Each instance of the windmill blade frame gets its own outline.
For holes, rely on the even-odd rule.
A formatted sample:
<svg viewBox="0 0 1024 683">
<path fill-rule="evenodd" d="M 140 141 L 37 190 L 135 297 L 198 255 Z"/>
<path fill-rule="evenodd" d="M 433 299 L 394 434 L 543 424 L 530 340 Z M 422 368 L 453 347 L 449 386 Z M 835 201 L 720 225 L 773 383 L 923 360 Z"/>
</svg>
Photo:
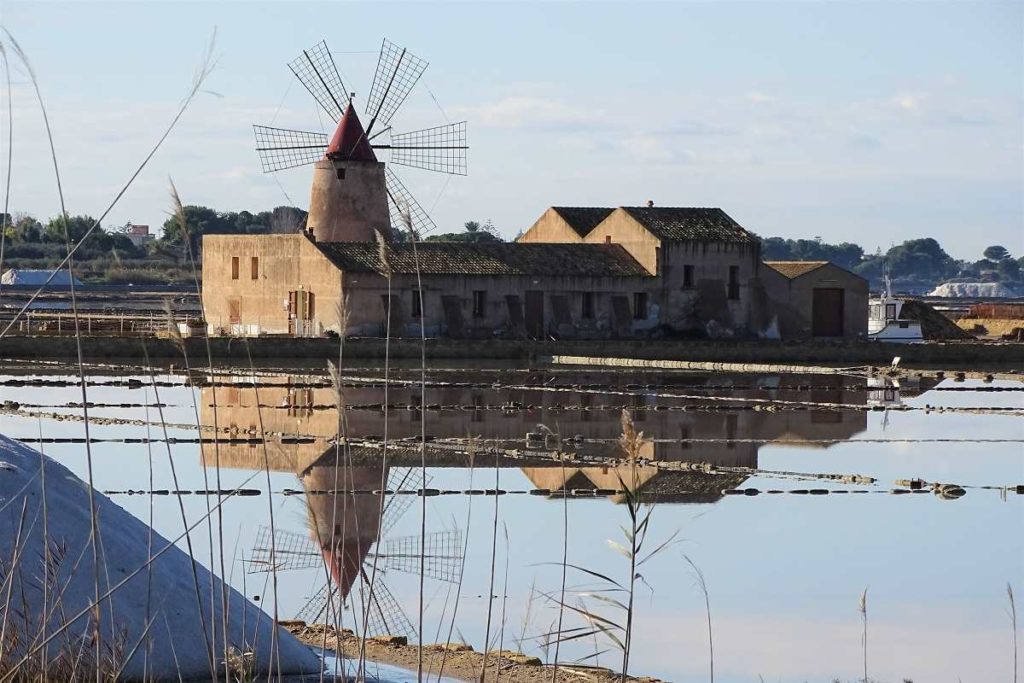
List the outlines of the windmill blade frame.
<svg viewBox="0 0 1024 683">
<path fill-rule="evenodd" d="M 466 151 L 468 147 L 466 143 L 466 120 L 440 126 L 402 133 L 392 133 L 389 144 L 373 145 L 374 149 L 385 149 L 390 151 L 390 162 L 397 165 L 462 176 L 467 175 Z"/>
<path fill-rule="evenodd" d="M 309 624 L 320 623 L 320 619 L 326 612 L 329 616 L 329 609 L 330 602 L 336 594 L 335 588 L 332 582 L 327 581 L 322 584 L 314 594 L 310 596 L 303 606 L 296 614 L 295 618 L 303 621 Z"/>
<path fill-rule="evenodd" d="M 381 538 L 385 538 L 395 524 L 414 502 L 414 496 L 406 494 L 393 495 L 388 496 L 384 504 L 379 534 Z M 410 467 L 408 468 L 391 468 L 388 479 L 387 488 L 392 491 L 413 491 L 425 486 L 424 478 L 419 468 Z M 428 474 L 427 481 L 431 479 Z"/>
<path fill-rule="evenodd" d="M 391 119 L 404 102 L 410 92 L 428 66 L 428 62 L 413 55 L 405 48 L 401 48 L 383 39 L 374 78 L 365 111 L 371 118 L 366 130 L 368 137 L 372 132 L 375 124 L 388 125 Z"/>
<path fill-rule="evenodd" d="M 436 224 L 390 168 L 385 165 L 385 178 L 392 226 L 393 230 L 404 231 L 411 228 L 418 237 L 437 229 Z M 408 211 L 408 217 L 411 225 L 406 225 L 403 212 Z"/>
<path fill-rule="evenodd" d="M 321 133 L 290 129 L 277 128 L 255 124 L 253 126 L 256 142 L 256 150 L 260 157 L 264 173 L 268 173 L 315 163 L 323 157 L 328 145 L 328 135 Z"/>
<path fill-rule="evenodd" d="M 375 553 L 387 569 L 419 575 L 421 551 L 424 557 L 423 572 L 426 577 L 446 583 L 457 583 L 464 559 L 462 554 L 463 548 L 461 531 L 457 529 L 428 533 L 422 539 L 418 534 L 390 539 L 378 544 L 378 549 Z"/>
<path fill-rule="evenodd" d="M 370 591 L 370 583 L 364 572 L 363 578 L 368 590 L 366 598 L 370 601 L 368 613 L 367 630 L 363 637 L 375 635 L 404 635 L 411 640 L 417 638 L 417 632 L 407 615 L 397 600 L 379 576 L 374 582 Z"/>
<path fill-rule="evenodd" d="M 349 92 L 345 87 L 325 41 L 324 40 L 307 50 L 287 65 L 295 76 L 335 123 L 340 120 L 350 100 Z"/>
<path fill-rule="evenodd" d="M 273 571 L 283 571 L 303 569 L 322 566 L 324 561 L 321 554 L 313 542 L 307 535 L 276 528 L 272 536 L 270 527 L 261 525 L 258 529 L 256 539 L 249 557 L 246 561 L 246 573 L 267 573 Z"/>
</svg>

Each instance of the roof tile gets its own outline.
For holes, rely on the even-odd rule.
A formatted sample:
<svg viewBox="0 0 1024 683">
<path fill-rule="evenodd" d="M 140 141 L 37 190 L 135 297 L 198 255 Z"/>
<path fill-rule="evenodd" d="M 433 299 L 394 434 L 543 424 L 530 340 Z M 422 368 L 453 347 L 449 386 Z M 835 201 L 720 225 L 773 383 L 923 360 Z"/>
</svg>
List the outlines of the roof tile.
<svg viewBox="0 0 1024 683">
<path fill-rule="evenodd" d="M 608 244 L 511 243 L 418 242 L 414 251 L 412 243 L 394 243 L 387 246 L 389 266 L 394 274 L 416 274 L 418 261 L 420 273 L 427 275 L 531 275 L 617 277 L 651 276 L 621 245 Z M 341 270 L 349 272 L 382 272 L 379 244 L 373 243 L 337 242 L 316 242 L 317 248 Z"/>
<path fill-rule="evenodd" d="M 622 207 L 628 214 L 658 238 L 667 241 L 705 241 L 747 243 L 754 243 L 759 241 L 757 236 L 746 230 L 719 208 L 665 207 Z"/>
<path fill-rule="evenodd" d="M 784 276 L 790 279 L 794 279 L 817 269 L 828 264 L 828 261 L 765 261 L 764 264 L 775 270 Z"/>
</svg>

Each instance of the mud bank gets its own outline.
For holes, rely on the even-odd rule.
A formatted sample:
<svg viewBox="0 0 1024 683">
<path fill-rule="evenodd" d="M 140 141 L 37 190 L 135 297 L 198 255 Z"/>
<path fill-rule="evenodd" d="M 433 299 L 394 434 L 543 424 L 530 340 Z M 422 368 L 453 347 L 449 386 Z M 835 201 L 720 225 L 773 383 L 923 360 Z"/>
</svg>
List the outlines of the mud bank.
<svg viewBox="0 0 1024 683">
<path fill-rule="evenodd" d="M 468 681 L 479 681 L 484 654 L 462 644 L 424 645 L 424 670 L 436 674 L 440 672 L 442 663 L 445 677 Z M 510 683 L 552 683 L 553 666 L 540 664 L 540 659 L 505 650 L 488 654 L 485 681 L 495 681 L 499 678 Z M 346 658 L 355 659 L 361 642 L 349 629 L 343 629 L 340 641 L 334 626 L 296 621 L 280 623 L 282 627 L 291 632 L 300 641 L 315 648 L 326 648 L 340 653 Z M 415 671 L 418 665 L 418 646 L 405 643 L 405 639 L 385 636 L 366 640 L 366 659 Z M 556 682 L 578 683 L 582 680 L 598 683 L 611 683 L 622 680 L 620 675 L 608 669 L 597 667 L 577 666 L 573 667 L 559 666 Z M 660 683 L 658 678 L 628 676 L 626 680 L 638 683 Z"/>
<path fill-rule="evenodd" d="M 888 364 L 894 356 L 902 356 L 903 365 L 940 366 L 949 369 L 975 369 L 980 366 L 1024 369 L 1024 344 L 987 342 L 931 342 L 922 344 L 902 345 L 865 342 L 791 342 L 710 340 L 592 341 L 460 340 L 430 339 L 426 341 L 426 354 L 429 359 L 482 359 L 530 361 L 557 355 L 596 356 L 648 359 L 764 363 L 814 363 L 839 365 Z M 259 337 L 255 338 L 210 338 L 210 350 L 216 360 L 280 359 L 325 360 L 339 357 L 339 340 L 326 338 Z M 92 336 L 82 338 L 83 354 L 90 359 L 142 359 L 147 354 L 156 362 L 182 359 L 182 348 L 173 340 L 150 337 Z M 8 336 L 0 340 L 0 359 L 72 359 L 76 353 L 74 337 Z M 350 359 L 384 359 L 386 342 L 380 338 L 346 339 L 343 354 Z M 419 359 L 421 351 L 419 339 L 391 339 L 388 350 L 392 359 Z M 185 339 L 185 350 L 194 362 L 207 357 L 206 340 L 202 338 Z"/>
</svg>

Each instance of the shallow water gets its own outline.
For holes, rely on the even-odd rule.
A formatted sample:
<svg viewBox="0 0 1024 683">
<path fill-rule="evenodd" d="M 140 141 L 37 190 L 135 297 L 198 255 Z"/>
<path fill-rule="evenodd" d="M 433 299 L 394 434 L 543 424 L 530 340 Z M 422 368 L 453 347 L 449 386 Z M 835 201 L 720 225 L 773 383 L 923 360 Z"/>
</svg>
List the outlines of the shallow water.
<svg viewBox="0 0 1024 683">
<path fill-rule="evenodd" d="M 316 594 L 326 582 L 325 555 L 334 563 L 336 584 L 350 585 L 341 625 L 358 626 L 365 583 L 354 567 L 374 571 L 414 628 L 418 625 L 418 538 L 424 499 L 429 548 L 424 586 L 424 641 L 446 640 L 460 567 L 464 569 L 454 638 L 482 648 L 492 593 L 491 642 L 551 659 L 537 641 L 557 621 L 563 547 L 569 563 L 626 583 L 630 563 L 610 542 L 626 544 L 621 527 L 631 522 L 625 494 L 593 496 L 592 489 L 631 489 L 651 511 L 645 551 L 675 540 L 638 570 L 630 671 L 675 680 L 705 680 L 709 669 L 707 615 L 688 557 L 704 573 L 710 598 L 716 681 L 856 679 L 862 676 L 860 594 L 867 587 L 869 675 L 877 680 L 1009 680 L 1013 668 L 1006 582 L 1024 591 L 1024 496 L 991 488 L 1024 484 L 1024 383 L 906 382 L 901 389 L 868 388 L 864 377 L 487 369 L 429 370 L 425 392 L 415 371 L 395 371 L 386 392 L 381 368 L 344 371 L 342 431 L 360 445 L 338 448 L 329 441 L 340 431 L 334 391 L 322 373 L 267 371 L 254 389 L 251 374 L 217 375 L 218 386 L 188 386 L 180 373 L 150 377 L 131 368 L 90 374 L 90 432 L 92 448 L 94 485 L 100 491 L 258 488 L 260 495 L 230 497 L 193 538 L 198 560 L 221 573 L 218 528 L 223 529 L 224 571 L 232 584 L 273 612 L 275 589 L 259 560 L 277 562 L 277 609 L 282 619 L 316 612 Z M 79 386 L 14 386 L 0 384 L 0 399 L 20 402 L 20 410 L 0 413 L 0 433 L 31 442 L 87 480 L 84 444 L 51 442 L 84 437 Z M 113 494 L 117 502 L 172 539 L 184 528 L 175 496 Z M 448 494 L 431 497 L 392 495 L 381 498 L 380 438 L 389 437 L 388 488 L 418 489 L 419 435 L 428 436 L 426 486 Z M 603 466 L 596 458 L 620 456 L 621 408 L 630 408 L 641 455 L 663 464 L 638 468 Z M 617 667 L 616 651 L 607 639 L 585 638 L 562 644 L 559 658 L 566 662 L 612 648 L 587 662 Z M 575 593 L 603 587 L 593 576 L 569 570 L 567 599 L 621 623 L 615 607 Z M 966 495 L 952 500 L 928 493 L 893 494 L 897 479 L 959 484 Z M 234 442 L 167 444 L 167 437 L 195 440 L 197 418 Z M 402 614 L 383 603 L 370 628 L 402 630 Z M 183 495 L 189 521 L 202 517 L 216 496 Z M 593 460 L 564 469 L 548 455 L 560 441 L 572 458 Z M 564 629 L 586 625 L 580 615 L 565 611 Z M 272 512 L 278 535 L 272 559 L 267 535 Z M 828 474 L 872 477 L 875 483 L 846 483 Z M 69 369 L 54 369 L 43 379 L 74 381 Z M 464 495 L 461 490 L 499 488 L 503 496 Z M 534 489 L 578 491 L 568 497 L 529 494 Z M 531 460 L 505 458 L 496 470 L 494 448 Z M 711 473 L 686 470 L 685 462 L 712 464 Z M 722 489 L 758 489 L 759 495 L 722 495 Z M 316 490 L 357 489 L 352 495 L 317 495 Z M 267 442 L 237 443 L 265 432 Z"/>
</svg>

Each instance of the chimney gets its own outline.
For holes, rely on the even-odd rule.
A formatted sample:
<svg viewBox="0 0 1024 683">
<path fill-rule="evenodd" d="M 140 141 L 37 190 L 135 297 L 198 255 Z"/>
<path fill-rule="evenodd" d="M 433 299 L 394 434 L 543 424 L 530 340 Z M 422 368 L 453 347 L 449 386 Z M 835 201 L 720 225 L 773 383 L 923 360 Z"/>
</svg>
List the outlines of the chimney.
<svg viewBox="0 0 1024 683">
<path fill-rule="evenodd" d="M 647 199 L 647 207 L 649 208 L 654 207 L 654 201 L 649 199 L 648 201 Z"/>
</svg>

